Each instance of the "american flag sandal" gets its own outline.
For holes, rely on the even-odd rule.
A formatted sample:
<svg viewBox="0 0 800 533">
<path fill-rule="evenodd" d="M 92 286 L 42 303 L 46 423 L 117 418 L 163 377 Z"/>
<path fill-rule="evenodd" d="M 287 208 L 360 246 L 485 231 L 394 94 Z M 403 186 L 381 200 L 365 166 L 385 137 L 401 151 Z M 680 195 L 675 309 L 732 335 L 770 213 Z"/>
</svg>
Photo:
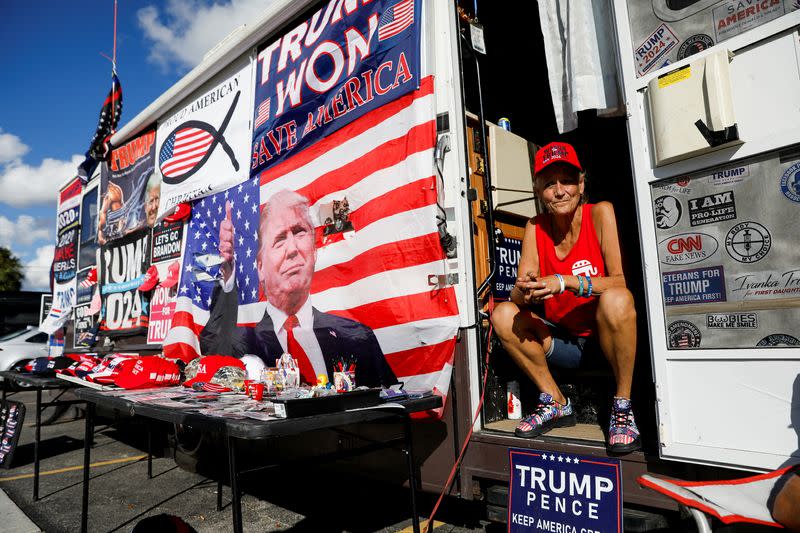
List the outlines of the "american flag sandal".
<svg viewBox="0 0 800 533">
<path fill-rule="evenodd" d="M 641 440 L 639 431 L 635 421 L 630 399 L 618 397 L 615 397 L 613 401 L 609 427 L 607 450 L 611 453 L 620 454 L 629 453 L 641 449 Z"/>
<path fill-rule="evenodd" d="M 539 399 L 539 403 L 533 413 L 523 418 L 517 426 L 515 430 L 515 436 L 525 438 L 532 438 L 547 432 L 554 428 L 559 427 L 574 426 L 576 422 L 572 406 L 568 398 L 567 404 L 563 405 L 556 402 L 550 394 L 546 393 L 541 393 Z"/>
</svg>

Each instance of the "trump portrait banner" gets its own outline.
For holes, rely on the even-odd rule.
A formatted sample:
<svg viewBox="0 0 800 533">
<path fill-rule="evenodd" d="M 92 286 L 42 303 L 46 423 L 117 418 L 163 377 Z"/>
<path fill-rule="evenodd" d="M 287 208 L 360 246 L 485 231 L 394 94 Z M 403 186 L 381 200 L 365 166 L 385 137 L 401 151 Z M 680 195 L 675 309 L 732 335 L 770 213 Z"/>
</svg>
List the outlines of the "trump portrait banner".
<svg viewBox="0 0 800 533">
<path fill-rule="evenodd" d="M 274 326 L 265 287 L 271 278 L 257 263 L 264 264 L 270 247 L 281 247 L 281 242 L 262 239 L 259 215 L 265 208 L 280 209 L 273 198 L 289 198 L 288 190 L 306 204 L 313 235 L 313 269 L 308 298 L 313 308 L 319 346 L 344 333 L 327 326 L 326 338 L 319 337 L 317 319 L 326 324 L 344 323 L 375 342 L 396 377 L 410 389 L 432 389 L 436 394 L 447 395 L 459 320 L 454 288 L 431 288 L 428 277 L 446 274 L 445 256 L 438 239 L 436 174 L 433 155 L 436 142 L 434 78 L 418 74 L 419 22 L 417 3 L 375 1 L 365 4 L 331 2 L 310 19 L 263 49 L 257 62 L 254 146 L 251 180 L 193 204 L 176 310 L 163 350 L 168 357 L 192 358 L 203 353 L 223 353 L 231 347 L 221 343 L 203 346 L 203 338 L 227 339 L 228 328 L 255 329 L 254 339 L 266 322 Z M 220 227 L 227 218 L 233 226 L 234 284 L 238 312 L 233 317 L 215 312 L 215 305 L 225 285 L 220 247 Z M 263 346 L 251 345 L 246 353 L 261 353 Z M 286 349 L 273 344 L 268 351 Z M 339 52 L 350 58 L 342 64 Z M 342 112 L 349 101 L 354 108 Z"/>
<path fill-rule="evenodd" d="M 185 100 L 178 109 L 168 115 L 158 123 L 156 139 L 157 169 L 163 180 L 158 212 L 160 218 L 179 204 L 212 194 L 244 181 L 249 177 L 248 160 L 248 148 L 251 138 L 252 68 L 248 57 L 236 62 Z"/>
<path fill-rule="evenodd" d="M 531 449 L 509 448 L 510 475 L 508 498 L 508 529 L 509 533 L 550 532 L 556 531 L 580 533 L 587 532 L 622 533 L 622 497 L 621 466 L 620 459 L 538 451 Z"/>
<path fill-rule="evenodd" d="M 155 130 L 149 130 L 111 152 L 110 162 L 104 162 L 101 167 L 101 196 L 98 220 L 98 241 L 102 243 L 114 240 L 148 226 L 146 206 L 148 192 L 156 190 L 160 187 L 160 178 L 154 174 L 155 158 Z"/>
<path fill-rule="evenodd" d="M 151 233 L 149 229 L 143 229 L 104 245 L 101 249 L 99 271 L 102 284 L 100 290 L 102 305 L 100 331 L 107 334 L 120 335 L 143 333 L 148 324 L 148 300 L 140 293 L 139 288 L 150 265 L 150 243 Z"/>
<path fill-rule="evenodd" d="M 255 175 L 383 105 L 420 87 L 420 0 L 377 0 L 366 2 L 331 0 L 308 19 L 278 38 L 260 47 L 256 63 L 255 100 L 252 154 L 250 165 L 251 175 Z"/>
</svg>

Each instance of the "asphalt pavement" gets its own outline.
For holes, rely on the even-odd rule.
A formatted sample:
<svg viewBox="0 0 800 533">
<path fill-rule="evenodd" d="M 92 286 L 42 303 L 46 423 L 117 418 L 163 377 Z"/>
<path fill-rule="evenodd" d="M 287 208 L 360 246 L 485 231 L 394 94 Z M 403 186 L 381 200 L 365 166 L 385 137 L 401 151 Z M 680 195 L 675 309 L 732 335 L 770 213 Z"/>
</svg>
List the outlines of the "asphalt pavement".
<svg viewBox="0 0 800 533">
<path fill-rule="evenodd" d="M 199 532 L 231 531 L 230 491 L 226 483 L 223 489 L 223 510 L 216 511 L 217 482 L 178 466 L 170 454 L 168 444 L 156 447 L 165 455 L 153 459 L 153 479 L 147 478 L 146 429 L 141 422 L 129 419 L 113 421 L 100 419 L 91 458 L 89 530 L 98 532 L 129 531 L 142 519 L 163 513 L 180 517 Z M 401 486 L 368 480 L 357 475 L 335 474 L 313 469 L 270 471 L 245 484 L 242 505 L 245 531 L 384 532 L 412 531 L 408 491 Z M 79 530 L 82 486 L 84 420 L 75 418 L 75 409 L 54 424 L 42 427 L 40 500 L 33 502 L 34 393 L 22 392 L 9 399 L 26 402 L 27 414 L 11 469 L 0 471 L 0 489 L 11 498 L 0 497 L 1 531 L 18 531 L 74 532 Z M 433 530 L 439 533 L 462 533 L 503 530 L 483 521 L 481 505 L 448 498 L 437 515 Z M 422 514 L 428 513 L 435 503 L 435 495 L 420 493 L 419 506 Z M 223 463 L 227 460 L 223 454 L 218 460 Z"/>
</svg>

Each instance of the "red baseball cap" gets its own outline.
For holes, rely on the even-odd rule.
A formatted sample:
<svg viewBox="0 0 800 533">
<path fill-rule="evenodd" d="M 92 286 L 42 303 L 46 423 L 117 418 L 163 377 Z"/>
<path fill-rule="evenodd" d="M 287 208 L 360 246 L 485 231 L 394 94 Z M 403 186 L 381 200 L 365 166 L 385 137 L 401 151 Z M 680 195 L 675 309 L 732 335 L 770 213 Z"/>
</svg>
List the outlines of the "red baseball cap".
<svg viewBox="0 0 800 533">
<path fill-rule="evenodd" d="M 223 367 L 230 366 L 238 367 L 246 371 L 244 363 L 239 359 L 231 356 L 215 355 L 209 355 L 194 360 L 189 363 L 184 371 L 188 379 L 182 384 L 187 387 L 191 387 L 195 382 L 210 382 L 218 370 Z"/>
<path fill-rule="evenodd" d="M 178 283 L 179 279 L 181 266 L 180 262 L 176 260 L 169 265 L 168 270 L 167 276 L 162 282 L 161 280 L 160 286 L 170 288 L 174 286 Z"/>
<path fill-rule="evenodd" d="M 172 212 L 164 217 L 164 220 L 167 222 L 172 223 L 184 220 L 188 218 L 191 214 L 191 208 L 190 204 L 186 203 L 181 203 L 176 206 Z"/>
<path fill-rule="evenodd" d="M 534 174 L 537 175 L 548 166 L 554 163 L 566 163 L 580 170 L 582 170 L 577 154 L 573 146 L 567 143 L 559 142 L 552 142 L 541 148 L 536 152 L 535 157 Z"/>
<path fill-rule="evenodd" d="M 142 292 L 147 292 L 151 290 L 158 284 L 159 280 L 159 276 L 158 269 L 156 265 L 151 265 L 147 271 L 145 275 L 141 284 L 138 289 Z"/>
</svg>

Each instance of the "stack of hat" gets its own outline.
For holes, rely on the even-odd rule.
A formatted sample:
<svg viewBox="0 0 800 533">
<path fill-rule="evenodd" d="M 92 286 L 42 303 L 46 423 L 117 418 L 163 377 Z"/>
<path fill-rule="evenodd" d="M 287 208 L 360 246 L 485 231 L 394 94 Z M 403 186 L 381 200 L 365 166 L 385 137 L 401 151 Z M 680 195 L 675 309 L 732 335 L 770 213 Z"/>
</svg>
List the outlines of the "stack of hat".
<svg viewBox="0 0 800 533">
<path fill-rule="evenodd" d="M 28 362 L 25 366 L 25 371 L 44 377 L 54 377 L 57 371 L 65 369 L 71 366 L 75 361 L 69 357 L 63 356 L 53 357 L 53 358 L 45 356 L 36 358 Z"/>
<path fill-rule="evenodd" d="M 134 389 L 176 385 L 180 383 L 180 370 L 174 362 L 159 356 L 155 355 L 133 358 L 123 361 L 115 367 L 114 372 L 113 383 L 121 388 Z"/>
<path fill-rule="evenodd" d="M 73 363 L 67 368 L 56 370 L 57 373 L 83 378 L 88 374 L 92 372 L 94 368 L 102 363 L 102 358 L 98 357 L 96 353 L 88 353 L 84 354 L 67 354 L 66 357 L 72 359 Z"/>
</svg>

